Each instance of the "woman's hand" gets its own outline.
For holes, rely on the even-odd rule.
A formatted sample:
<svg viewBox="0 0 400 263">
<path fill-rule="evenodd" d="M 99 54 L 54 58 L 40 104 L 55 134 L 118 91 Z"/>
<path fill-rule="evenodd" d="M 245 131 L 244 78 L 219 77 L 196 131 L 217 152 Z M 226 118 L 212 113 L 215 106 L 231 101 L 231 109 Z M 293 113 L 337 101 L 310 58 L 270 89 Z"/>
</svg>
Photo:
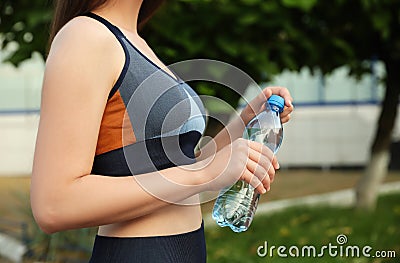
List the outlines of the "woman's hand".
<svg viewBox="0 0 400 263">
<path fill-rule="evenodd" d="M 202 178 L 202 182 L 205 186 L 206 190 L 219 190 L 225 187 L 232 185 L 238 180 L 242 180 L 250 184 L 261 194 L 266 193 L 270 188 L 270 184 L 274 179 L 276 169 L 279 169 L 279 165 L 275 156 L 269 148 L 260 143 L 239 138 L 232 143 L 226 146 L 215 154 L 208 158 L 195 164 L 202 166 L 203 173 Z"/>
<path fill-rule="evenodd" d="M 243 121 L 246 125 L 253 117 L 263 110 L 263 105 L 271 95 L 278 95 L 284 98 L 285 104 L 284 111 L 280 115 L 282 123 L 288 122 L 290 118 L 290 115 L 294 109 L 292 103 L 293 99 L 290 94 L 287 88 L 281 87 L 268 87 L 261 91 L 258 96 L 248 103 L 241 113 L 241 117 Z"/>
</svg>

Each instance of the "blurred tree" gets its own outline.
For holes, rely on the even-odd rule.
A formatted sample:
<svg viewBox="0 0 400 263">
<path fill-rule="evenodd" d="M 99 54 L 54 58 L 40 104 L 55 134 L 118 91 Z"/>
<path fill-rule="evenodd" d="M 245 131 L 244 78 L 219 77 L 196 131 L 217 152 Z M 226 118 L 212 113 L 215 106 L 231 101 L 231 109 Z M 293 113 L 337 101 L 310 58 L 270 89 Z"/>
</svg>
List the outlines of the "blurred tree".
<svg viewBox="0 0 400 263">
<path fill-rule="evenodd" d="M 239 1 L 219 0 L 210 1 L 202 0 L 187 0 L 166 6 L 159 16 L 153 20 L 145 31 L 151 43 L 156 43 L 156 50 L 171 63 L 177 58 L 181 59 L 202 57 L 219 59 L 243 69 L 257 81 L 265 80 L 270 76 L 278 73 L 284 69 L 297 70 L 304 66 L 321 70 L 326 74 L 340 66 L 347 65 L 351 68 L 350 75 L 360 76 L 366 72 L 371 72 L 371 60 L 379 60 L 384 62 L 386 69 L 386 76 L 383 80 L 386 86 L 386 93 L 384 98 L 375 136 L 365 174 L 356 187 L 357 207 L 364 209 L 375 209 L 378 186 L 387 173 L 390 156 L 391 135 L 394 127 L 399 102 L 400 82 L 400 0 L 355 0 L 351 1 L 341 0 L 326 1 L 308 0 L 243 0 Z M 229 95 L 236 99 L 235 94 L 219 93 L 211 89 L 210 94 L 225 98 Z M 150 34 L 154 30 L 161 34 Z"/>
<path fill-rule="evenodd" d="M 303 28 L 309 37 L 315 43 L 314 47 L 319 56 L 319 62 L 310 65 L 320 65 L 324 73 L 339 65 L 349 65 L 352 70 L 350 74 L 358 76 L 365 72 L 370 72 L 370 65 L 368 61 L 379 60 L 385 63 L 386 75 L 384 79 L 386 90 L 379 119 L 377 124 L 377 128 L 371 148 L 369 161 L 366 167 L 365 174 L 361 179 L 356 187 L 357 207 L 363 209 L 371 210 L 375 208 L 378 188 L 382 180 L 387 173 L 390 157 L 391 136 L 393 131 L 399 104 L 400 82 L 400 1 L 392 0 L 360 0 L 354 1 L 337 0 L 328 2 L 318 1 L 312 9 L 299 17 L 299 27 Z"/>
<path fill-rule="evenodd" d="M 336 0 L 328 1 L 306 0 L 242 0 L 233 2 L 228 0 L 181 0 L 168 2 L 143 30 L 142 34 L 167 64 L 191 58 L 204 58 L 221 60 L 242 69 L 257 81 L 263 81 L 285 69 L 298 70 L 304 66 L 327 73 L 342 65 L 348 65 L 352 69 L 350 74 L 358 76 L 365 72 L 370 72 L 370 59 L 378 59 L 384 62 L 387 74 L 384 80 L 387 88 L 377 129 L 365 175 L 357 187 L 358 207 L 372 209 L 375 205 L 377 187 L 387 171 L 391 138 L 399 100 L 400 84 L 400 20 L 400 1 L 396 0 Z M 48 2 L 37 0 L 3 0 L 0 4 L 0 32 L 3 36 L 2 49 L 15 40 L 20 46 L 8 59 L 16 65 L 30 56 L 33 51 L 39 51 L 44 57 L 51 11 L 51 7 Z M 202 94 L 211 95 L 223 98 L 235 106 L 239 95 L 227 89 L 213 89 L 211 85 L 197 85 L 197 90 Z M 240 83 L 244 90 L 247 83 Z"/>
<path fill-rule="evenodd" d="M 187 0 L 168 3 L 144 29 L 143 33 L 148 42 L 153 45 L 157 53 L 169 64 L 182 60 L 196 58 L 203 58 L 221 60 L 243 70 L 257 82 L 266 81 L 284 69 L 299 70 L 309 58 L 303 54 L 311 54 L 316 61 L 320 54 L 314 52 L 314 43 L 308 38 L 304 29 L 297 26 L 297 21 L 293 21 L 293 15 L 296 9 L 287 8 L 285 1 L 279 0 L 243 0 L 239 1 L 219 0 L 212 1 L 204 0 Z M 235 106 L 239 98 L 238 94 L 229 89 L 215 89 L 209 82 L 207 86 L 201 86 L 200 93 L 216 96 L 222 98 Z M 299 1 L 298 7 L 307 10 L 313 5 L 308 1 Z M 249 83 L 240 83 L 238 92 L 243 94 Z M 231 72 L 226 72 L 227 77 Z"/>
<path fill-rule="evenodd" d="M 0 3 L 0 49 L 4 49 L 11 43 L 18 43 L 18 48 L 5 59 L 15 65 L 19 65 L 23 61 L 31 57 L 31 56 L 34 51 L 41 53 L 43 57 L 47 48 L 47 41 L 49 33 L 49 25 L 52 14 L 51 4 L 47 1 L 37 0 L 2 0 Z"/>
</svg>

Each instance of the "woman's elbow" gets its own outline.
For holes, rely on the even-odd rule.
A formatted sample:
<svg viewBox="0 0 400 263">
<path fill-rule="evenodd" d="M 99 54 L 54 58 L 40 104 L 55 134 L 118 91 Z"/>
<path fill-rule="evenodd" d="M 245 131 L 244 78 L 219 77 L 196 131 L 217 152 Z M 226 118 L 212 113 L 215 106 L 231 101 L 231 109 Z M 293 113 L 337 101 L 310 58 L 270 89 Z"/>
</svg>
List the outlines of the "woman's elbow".
<svg viewBox="0 0 400 263">
<path fill-rule="evenodd" d="M 66 216 L 61 214 L 64 212 L 60 209 L 60 205 L 51 198 L 41 198 L 37 196 L 31 196 L 31 207 L 33 216 L 37 224 L 43 232 L 47 234 L 51 234 L 63 230 L 65 223 L 62 219 Z"/>
<path fill-rule="evenodd" d="M 60 227 L 58 224 L 58 220 L 56 219 L 57 215 L 57 212 L 49 206 L 45 205 L 35 204 L 33 203 L 31 204 L 32 208 L 32 212 L 35 220 L 40 229 L 47 234 L 51 234 L 60 231 Z"/>
</svg>

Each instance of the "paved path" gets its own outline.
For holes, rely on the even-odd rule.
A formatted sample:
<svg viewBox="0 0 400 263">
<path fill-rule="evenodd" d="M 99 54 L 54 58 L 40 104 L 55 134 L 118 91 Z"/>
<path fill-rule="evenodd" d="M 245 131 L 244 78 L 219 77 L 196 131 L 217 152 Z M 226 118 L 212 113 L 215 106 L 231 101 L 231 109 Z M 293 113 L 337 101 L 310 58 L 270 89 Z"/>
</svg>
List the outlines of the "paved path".
<svg viewBox="0 0 400 263">
<path fill-rule="evenodd" d="M 287 199 L 275 201 L 267 202 L 259 204 L 257 211 L 257 215 L 264 214 L 270 214 L 278 212 L 291 207 L 307 206 L 328 205 L 332 206 L 349 207 L 355 205 L 355 196 L 354 189 L 347 189 L 343 190 L 324 194 L 311 195 L 303 197 Z M 382 194 L 396 193 L 400 192 L 400 182 L 384 183 L 380 188 L 379 192 L 382 196 Z M 218 225 L 213 221 L 210 213 L 203 216 L 204 222 L 207 227 L 214 227 Z"/>
<path fill-rule="evenodd" d="M 12 261 L 13 262 L 22 262 L 23 256 L 27 249 L 25 245 L 23 243 L 16 239 L 7 235 L 0 233 L 0 255 Z"/>
</svg>

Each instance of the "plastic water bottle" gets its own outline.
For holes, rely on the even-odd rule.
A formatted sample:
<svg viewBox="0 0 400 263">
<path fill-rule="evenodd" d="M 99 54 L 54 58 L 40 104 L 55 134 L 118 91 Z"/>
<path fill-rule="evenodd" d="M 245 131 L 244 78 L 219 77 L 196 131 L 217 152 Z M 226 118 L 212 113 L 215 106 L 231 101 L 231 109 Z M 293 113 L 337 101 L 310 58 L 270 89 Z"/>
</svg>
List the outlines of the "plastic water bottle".
<svg viewBox="0 0 400 263">
<path fill-rule="evenodd" d="M 214 206 L 212 216 L 219 226 L 223 227 L 228 226 L 235 232 L 242 232 L 248 229 L 252 221 L 257 208 L 258 201 L 260 196 L 250 184 L 240 180 L 232 186 L 221 190 Z M 283 136 L 283 128 L 280 119 L 280 114 L 283 110 L 284 106 L 284 100 L 281 96 L 272 95 L 265 104 L 265 110 L 253 118 L 247 125 L 243 134 L 243 138 L 262 143 L 268 147 L 275 154 L 278 150 L 282 142 Z"/>
</svg>

